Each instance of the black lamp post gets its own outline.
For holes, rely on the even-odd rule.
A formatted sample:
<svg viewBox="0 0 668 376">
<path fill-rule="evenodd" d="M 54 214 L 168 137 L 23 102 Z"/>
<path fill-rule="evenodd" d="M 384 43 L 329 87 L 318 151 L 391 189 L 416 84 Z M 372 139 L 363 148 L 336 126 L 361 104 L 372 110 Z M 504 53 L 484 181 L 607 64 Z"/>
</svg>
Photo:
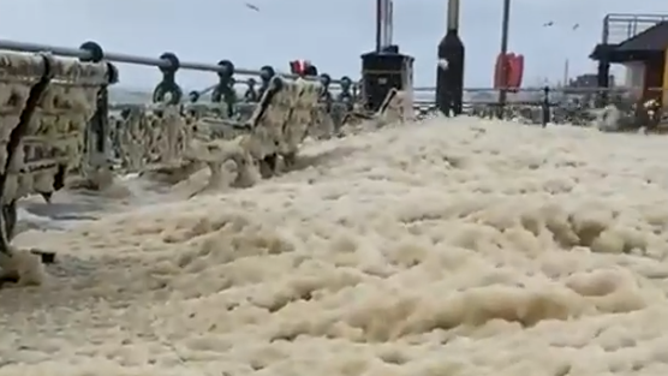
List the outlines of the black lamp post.
<svg viewBox="0 0 668 376">
<path fill-rule="evenodd" d="M 437 106 L 442 113 L 447 116 L 456 116 L 462 113 L 464 73 L 465 47 L 459 35 L 459 10 L 460 0 L 448 0 L 447 17 L 447 32 L 438 45 L 438 60 L 436 90 L 436 102 Z"/>
<path fill-rule="evenodd" d="M 510 0 L 504 0 L 503 7 L 503 13 L 502 24 L 501 37 L 500 52 L 501 56 L 506 56 L 508 49 L 509 30 L 510 8 Z M 507 87 L 501 87 L 499 91 L 498 104 L 498 117 L 503 119 L 504 111 L 507 101 Z M 503 66 L 503 71 L 504 77 L 507 75 L 508 66 L 506 62 Z"/>
</svg>

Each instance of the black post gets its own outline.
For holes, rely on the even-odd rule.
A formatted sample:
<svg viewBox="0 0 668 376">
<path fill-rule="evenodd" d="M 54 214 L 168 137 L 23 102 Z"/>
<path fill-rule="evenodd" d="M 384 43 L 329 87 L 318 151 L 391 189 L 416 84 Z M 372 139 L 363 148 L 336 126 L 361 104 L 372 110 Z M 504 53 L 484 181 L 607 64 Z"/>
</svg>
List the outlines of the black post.
<svg viewBox="0 0 668 376">
<path fill-rule="evenodd" d="M 550 93 L 550 89 L 547 85 L 543 89 L 543 98 L 541 106 L 541 110 L 542 115 L 541 124 L 544 129 L 549 122 L 551 118 L 551 112 Z"/>
<path fill-rule="evenodd" d="M 382 49 L 383 38 L 382 33 L 382 25 L 383 21 L 382 12 L 382 0 L 376 0 L 376 42 L 375 40 L 376 46 L 375 48 L 377 53 L 380 53 Z"/>
<path fill-rule="evenodd" d="M 608 61 L 607 50 L 605 55 L 601 56 L 598 64 L 597 77 L 597 85 L 599 89 L 596 100 L 597 107 L 605 107 L 608 103 L 608 92 L 610 84 L 609 80 L 610 76 L 610 64 Z"/>
<path fill-rule="evenodd" d="M 504 0 L 501 37 L 500 54 L 505 57 L 507 53 L 508 49 L 509 28 L 510 10 L 510 0 Z M 504 87 L 500 88 L 499 92 L 498 103 L 498 113 L 497 115 L 500 119 L 503 118 L 507 101 L 507 89 L 504 84 Z M 507 63 L 504 63 L 503 68 L 503 73 L 504 77 L 507 77 L 507 71 L 509 68 Z"/>
<path fill-rule="evenodd" d="M 465 47 L 459 35 L 459 8 L 460 0 L 448 0 L 447 19 L 447 33 L 440 42 L 438 46 L 438 56 L 439 62 L 437 70 L 436 95 L 436 102 L 437 106 L 442 113 L 447 116 L 453 115 L 454 116 L 461 115 L 462 111 L 464 76 L 464 69 Z"/>
</svg>

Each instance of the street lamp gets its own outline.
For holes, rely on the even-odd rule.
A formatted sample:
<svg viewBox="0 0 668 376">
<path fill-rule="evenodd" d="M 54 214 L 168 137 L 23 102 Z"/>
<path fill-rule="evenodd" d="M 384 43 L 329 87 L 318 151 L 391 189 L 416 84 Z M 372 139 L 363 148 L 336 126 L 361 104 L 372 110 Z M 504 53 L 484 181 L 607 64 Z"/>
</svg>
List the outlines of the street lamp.
<svg viewBox="0 0 668 376">
<path fill-rule="evenodd" d="M 508 63 L 505 59 L 508 51 L 509 28 L 511 0 L 504 0 L 503 8 L 501 38 L 500 49 L 500 54 L 503 63 L 502 68 L 502 77 L 507 77 L 509 68 Z M 507 90 L 505 82 L 499 90 L 498 105 L 498 117 L 503 118 L 504 111 L 507 101 Z"/>
<path fill-rule="evenodd" d="M 383 52 L 386 48 L 392 45 L 393 23 L 393 0 L 376 0 L 376 52 L 379 53 Z"/>
<path fill-rule="evenodd" d="M 456 116 L 462 113 L 464 75 L 465 46 L 459 36 L 459 16 L 460 0 L 448 0 L 447 15 L 447 31 L 445 36 L 441 40 L 438 46 L 437 79 L 436 86 L 436 103 L 438 108 L 444 115 L 448 116 L 452 115 Z"/>
</svg>

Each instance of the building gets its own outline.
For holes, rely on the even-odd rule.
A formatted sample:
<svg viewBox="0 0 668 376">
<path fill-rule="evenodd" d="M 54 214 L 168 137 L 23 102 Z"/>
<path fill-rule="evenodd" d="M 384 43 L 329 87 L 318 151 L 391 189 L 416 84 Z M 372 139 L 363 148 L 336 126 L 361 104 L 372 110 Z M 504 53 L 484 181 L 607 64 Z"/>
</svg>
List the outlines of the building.
<svg viewBox="0 0 668 376">
<path fill-rule="evenodd" d="M 573 79 L 570 79 L 565 88 L 587 88 L 594 89 L 598 87 L 598 76 L 594 72 L 589 74 L 583 74 L 578 76 Z M 610 87 L 615 87 L 616 85 L 615 79 L 614 75 L 609 75 L 608 79 L 608 83 Z"/>
<path fill-rule="evenodd" d="M 653 15 L 609 14 L 603 20 L 603 33 L 602 41 L 595 48 L 590 57 L 598 62 L 597 86 L 601 88 L 611 88 L 610 71 L 611 64 L 621 64 L 627 69 L 627 75 L 625 85 L 631 89 L 638 100 L 646 101 L 652 99 L 659 100 L 663 106 L 668 106 L 668 15 Z"/>
</svg>

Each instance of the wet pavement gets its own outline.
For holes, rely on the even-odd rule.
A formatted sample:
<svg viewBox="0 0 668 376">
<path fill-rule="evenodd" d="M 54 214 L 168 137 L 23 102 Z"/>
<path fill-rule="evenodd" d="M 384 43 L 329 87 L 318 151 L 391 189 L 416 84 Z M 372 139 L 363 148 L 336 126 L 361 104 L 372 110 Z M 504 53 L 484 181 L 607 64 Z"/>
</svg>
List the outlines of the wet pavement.
<svg viewBox="0 0 668 376">
<path fill-rule="evenodd" d="M 152 204 L 166 200 L 166 195 L 164 189 L 144 181 L 136 176 L 120 177 L 113 192 L 67 191 L 60 191 L 53 195 L 49 204 L 40 196 L 34 196 L 19 200 L 17 234 L 30 229 L 45 230 L 65 230 L 74 226 L 83 221 L 95 220 L 106 214 L 119 213 L 130 209 Z"/>
</svg>

